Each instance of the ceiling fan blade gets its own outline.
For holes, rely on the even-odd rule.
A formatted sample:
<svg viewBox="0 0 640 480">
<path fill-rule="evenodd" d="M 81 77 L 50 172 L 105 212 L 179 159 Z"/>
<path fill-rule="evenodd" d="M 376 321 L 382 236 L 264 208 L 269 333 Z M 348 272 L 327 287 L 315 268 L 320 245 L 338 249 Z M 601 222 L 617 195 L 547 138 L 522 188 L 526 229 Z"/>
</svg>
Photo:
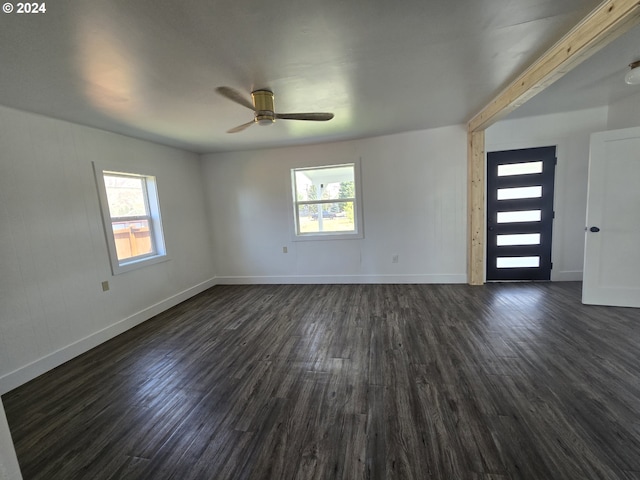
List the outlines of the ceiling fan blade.
<svg viewBox="0 0 640 480">
<path fill-rule="evenodd" d="M 246 98 L 239 92 L 229 87 L 222 86 L 224 87 L 218 87 L 216 90 L 219 94 L 241 105 L 254 111 L 254 107 L 251 101 Z"/>
<path fill-rule="evenodd" d="M 251 121 L 241 125 L 235 127 L 227 131 L 227 133 L 236 133 L 244 130 L 255 123 L 255 119 Z"/>
<path fill-rule="evenodd" d="M 279 113 L 275 114 L 275 118 L 280 119 L 297 120 L 320 121 L 326 121 L 330 120 L 334 117 L 334 113 L 322 113 L 319 112 L 315 113 Z"/>
</svg>

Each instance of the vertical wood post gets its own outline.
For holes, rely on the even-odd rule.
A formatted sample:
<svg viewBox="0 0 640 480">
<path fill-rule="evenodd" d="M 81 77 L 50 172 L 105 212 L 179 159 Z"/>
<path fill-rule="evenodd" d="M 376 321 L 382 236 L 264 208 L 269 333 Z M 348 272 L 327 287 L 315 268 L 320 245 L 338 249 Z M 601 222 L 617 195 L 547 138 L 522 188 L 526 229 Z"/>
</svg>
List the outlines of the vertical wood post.
<svg viewBox="0 0 640 480">
<path fill-rule="evenodd" d="M 468 192 L 467 196 L 468 210 L 468 259 L 467 270 L 468 276 L 467 280 L 470 285 L 484 285 L 485 216 L 485 134 L 484 130 L 474 132 L 468 131 Z"/>
</svg>

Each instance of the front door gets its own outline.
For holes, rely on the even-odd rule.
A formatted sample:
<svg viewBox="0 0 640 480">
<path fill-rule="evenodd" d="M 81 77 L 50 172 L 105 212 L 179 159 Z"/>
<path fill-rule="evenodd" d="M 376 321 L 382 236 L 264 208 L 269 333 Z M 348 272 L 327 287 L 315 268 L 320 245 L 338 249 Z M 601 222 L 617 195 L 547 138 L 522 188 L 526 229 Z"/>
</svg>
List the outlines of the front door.
<svg viewBox="0 0 640 480">
<path fill-rule="evenodd" d="M 585 256 L 583 278 L 583 303 L 616 306 L 640 307 L 640 127 L 621 130 L 597 133 L 591 136 L 587 207 L 587 222 L 585 236 Z"/>
<path fill-rule="evenodd" d="M 554 175 L 556 161 L 555 146 L 526 149 L 494 152 L 487 153 L 487 226 L 486 281 L 513 280 L 550 280 L 552 230 L 554 213 L 553 208 Z"/>
</svg>

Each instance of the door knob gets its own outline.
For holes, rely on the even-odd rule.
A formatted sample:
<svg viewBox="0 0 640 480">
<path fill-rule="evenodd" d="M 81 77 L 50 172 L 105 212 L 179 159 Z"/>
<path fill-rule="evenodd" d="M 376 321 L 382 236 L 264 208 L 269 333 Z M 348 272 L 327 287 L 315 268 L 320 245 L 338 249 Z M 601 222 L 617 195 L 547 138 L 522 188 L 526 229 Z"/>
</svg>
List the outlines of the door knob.
<svg viewBox="0 0 640 480">
<path fill-rule="evenodd" d="M 600 229 L 598 227 L 594 226 L 592 226 L 589 230 L 592 232 L 596 233 L 600 231 Z"/>
</svg>

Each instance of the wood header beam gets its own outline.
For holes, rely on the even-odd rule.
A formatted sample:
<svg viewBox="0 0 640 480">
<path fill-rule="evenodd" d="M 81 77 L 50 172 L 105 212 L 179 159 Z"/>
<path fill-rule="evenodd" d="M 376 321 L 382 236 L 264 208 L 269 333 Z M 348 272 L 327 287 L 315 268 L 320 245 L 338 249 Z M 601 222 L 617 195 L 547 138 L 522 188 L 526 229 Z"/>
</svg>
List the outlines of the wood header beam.
<svg viewBox="0 0 640 480">
<path fill-rule="evenodd" d="M 636 25 L 640 24 L 640 0 L 606 0 L 601 4 L 520 75 L 505 89 L 468 122 L 468 130 L 473 132 L 484 130 L 553 83 L 589 57 Z"/>
</svg>

